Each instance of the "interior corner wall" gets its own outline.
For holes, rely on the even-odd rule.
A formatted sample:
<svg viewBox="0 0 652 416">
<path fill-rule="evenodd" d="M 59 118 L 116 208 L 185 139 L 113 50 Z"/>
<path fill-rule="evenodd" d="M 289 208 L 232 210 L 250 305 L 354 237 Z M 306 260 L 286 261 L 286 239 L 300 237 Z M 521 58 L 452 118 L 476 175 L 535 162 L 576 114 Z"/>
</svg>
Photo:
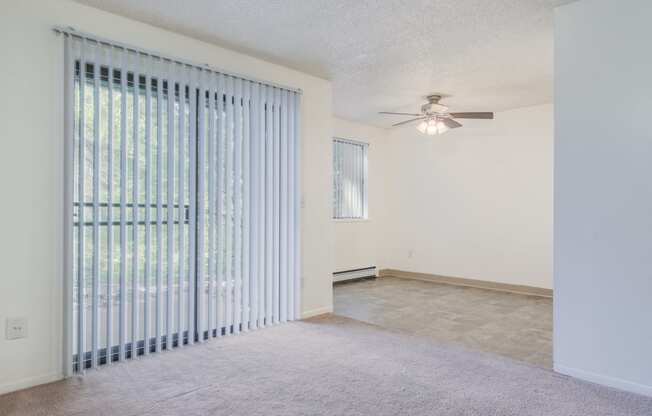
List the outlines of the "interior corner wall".
<svg viewBox="0 0 652 416">
<path fill-rule="evenodd" d="M 0 50 L 2 54 L 0 86 L 4 99 L 0 101 L 0 122 L 3 140 L 0 155 L 0 187 L 4 195 L 0 210 L 0 247 L 2 270 L 0 280 L 0 393 L 55 380 L 62 377 L 62 277 L 63 109 L 63 40 L 51 30 L 54 25 L 67 26 L 125 43 L 257 78 L 302 89 L 301 119 L 302 249 L 302 302 L 303 316 L 332 311 L 333 229 L 331 221 L 332 117 L 332 90 L 330 82 L 238 53 L 69 1 L 47 1 L 23 0 L 4 3 L 0 15 Z M 28 321 L 28 338 L 9 341 L 3 338 L 6 317 L 26 317 Z"/>
<path fill-rule="evenodd" d="M 554 267 L 555 296 L 554 309 L 554 364 L 557 371 L 599 383 L 652 396 L 652 254 L 652 127 L 649 120 L 652 107 L 652 56 L 649 52 L 649 40 L 652 36 L 652 2 L 645 0 L 614 1 L 610 0 L 582 0 L 557 8 L 555 14 L 555 100 Z"/>
<path fill-rule="evenodd" d="M 411 125 L 388 131 L 382 154 L 385 158 L 384 167 L 385 220 L 380 240 L 383 265 L 391 269 L 546 288 L 552 288 L 553 105 L 546 104 L 495 113 L 495 120 L 460 120 L 465 126 L 434 137 L 422 135 Z"/>
<path fill-rule="evenodd" d="M 385 220 L 385 201 L 387 197 L 384 178 L 386 157 L 383 152 L 387 130 L 334 117 L 333 122 L 333 137 L 345 138 L 364 142 L 369 144 L 368 151 L 368 220 L 333 220 L 335 240 L 335 267 L 333 271 L 345 271 L 374 266 L 380 269 L 384 263 L 381 253 L 382 226 Z"/>
</svg>

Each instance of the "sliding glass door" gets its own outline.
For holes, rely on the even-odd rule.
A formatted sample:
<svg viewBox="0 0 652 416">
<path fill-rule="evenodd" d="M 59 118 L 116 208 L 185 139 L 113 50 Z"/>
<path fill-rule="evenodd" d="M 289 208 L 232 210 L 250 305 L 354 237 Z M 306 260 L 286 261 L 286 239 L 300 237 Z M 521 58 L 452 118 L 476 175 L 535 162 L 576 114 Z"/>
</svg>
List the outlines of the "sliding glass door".
<svg viewBox="0 0 652 416">
<path fill-rule="evenodd" d="M 72 363 L 74 371 L 109 363 L 293 319 L 299 316 L 298 106 L 299 93 L 197 67 L 70 32 L 66 35 L 66 140 L 73 166 L 67 173 L 68 198 L 68 276 L 72 293 L 66 306 L 71 309 Z"/>
</svg>

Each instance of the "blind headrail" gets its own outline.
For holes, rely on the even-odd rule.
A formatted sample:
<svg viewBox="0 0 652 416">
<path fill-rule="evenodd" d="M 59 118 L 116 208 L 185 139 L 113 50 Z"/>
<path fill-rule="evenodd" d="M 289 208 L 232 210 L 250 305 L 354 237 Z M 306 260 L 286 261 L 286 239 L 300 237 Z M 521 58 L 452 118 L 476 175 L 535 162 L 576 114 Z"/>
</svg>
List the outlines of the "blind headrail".
<svg viewBox="0 0 652 416">
<path fill-rule="evenodd" d="M 209 64 L 200 64 L 154 51 L 141 48 L 105 38 L 92 34 L 79 31 L 72 27 L 53 26 L 52 30 L 57 34 L 61 34 L 84 39 L 101 44 L 148 56 L 166 61 L 188 66 L 218 74 L 221 74 L 264 85 L 301 94 L 303 93 L 302 89 L 283 85 L 228 71 L 217 68 Z"/>
<path fill-rule="evenodd" d="M 333 139 L 334 141 L 342 143 L 346 143 L 365 147 L 369 147 L 370 145 L 368 142 L 360 141 L 361 140 L 343 138 L 335 136 Z"/>
</svg>

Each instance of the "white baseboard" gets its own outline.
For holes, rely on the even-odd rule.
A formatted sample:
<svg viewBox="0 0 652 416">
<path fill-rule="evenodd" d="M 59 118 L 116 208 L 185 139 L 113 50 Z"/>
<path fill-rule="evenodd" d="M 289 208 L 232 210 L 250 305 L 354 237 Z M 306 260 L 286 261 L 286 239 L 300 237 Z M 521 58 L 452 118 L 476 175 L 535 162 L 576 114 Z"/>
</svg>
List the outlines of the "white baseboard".
<svg viewBox="0 0 652 416">
<path fill-rule="evenodd" d="M 427 281 L 458 286 L 462 286 L 473 287 L 482 289 L 537 296 L 552 297 L 553 293 L 552 289 L 521 285 L 474 279 L 455 277 L 408 271 L 391 269 L 382 269 L 378 272 L 379 277 L 391 277 L 407 279 Z"/>
<path fill-rule="evenodd" d="M 553 367 L 556 372 L 579 379 L 629 392 L 635 393 L 647 396 L 652 397 L 652 385 L 645 385 L 617 378 L 607 376 L 575 368 L 569 367 L 555 363 Z"/>
<path fill-rule="evenodd" d="M 302 312 L 301 319 L 305 319 L 316 316 L 331 313 L 333 312 L 333 307 L 331 306 L 326 306 L 328 307 L 324 307 L 310 310 Z"/>
<path fill-rule="evenodd" d="M 64 378 L 62 373 L 51 373 L 22 379 L 0 385 L 0 395 L 27 388 L 60 380 Z"/>
</svg>

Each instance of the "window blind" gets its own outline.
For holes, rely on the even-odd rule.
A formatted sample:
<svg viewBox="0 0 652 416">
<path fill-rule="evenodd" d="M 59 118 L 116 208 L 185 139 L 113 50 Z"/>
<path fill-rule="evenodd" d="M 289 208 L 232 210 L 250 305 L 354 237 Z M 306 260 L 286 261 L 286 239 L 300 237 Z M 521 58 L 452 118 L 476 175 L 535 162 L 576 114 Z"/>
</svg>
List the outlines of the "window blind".
<svg viewBox="0 0 652 416">
<path fill-rule="evenodd" d="M 344 139 L 334 138 L 333 144 L 333 219 L 367 219 L 367 156 L 368 144 Z"/>
<path fill-rule="evenodd" d="M 65 31 L 65 118 L 66 176 L 66 276 L 68 289 L 65 306 L 70 326 L 70 344 L 66 353 L 67 373 L 127 359 L 300 318 L 299 120 L 300 93 L 291 90 L 211 70 L 78 33 Z"/>
</svg>

